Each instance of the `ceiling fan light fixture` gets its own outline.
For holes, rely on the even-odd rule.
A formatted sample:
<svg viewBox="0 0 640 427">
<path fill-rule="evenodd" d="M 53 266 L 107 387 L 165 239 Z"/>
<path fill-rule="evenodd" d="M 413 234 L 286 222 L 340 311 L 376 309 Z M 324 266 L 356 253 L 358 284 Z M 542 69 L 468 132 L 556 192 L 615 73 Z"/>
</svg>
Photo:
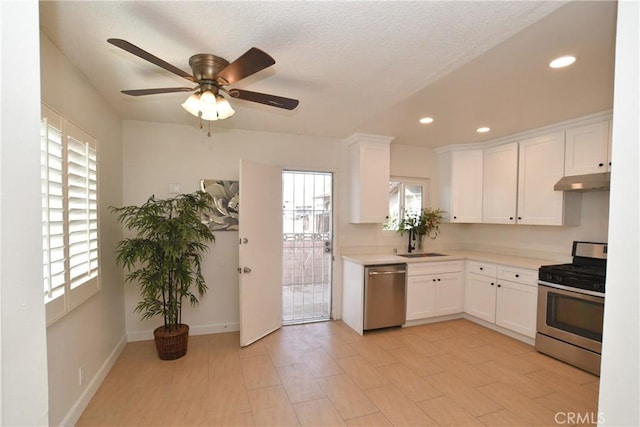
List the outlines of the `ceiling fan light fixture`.
<svg viewBox="0 0 640 427">
<path fill-rule="evenodd" d="M 194 116 L 199 117 L 200 115 L 200 93 L 194 93 L 182 104 L 181 104 L 184 109 Z"/>
<path fill-rule="evenodd" d="M 223 96 L 218 94 L 216 97 L 216 104 L 218 119 L 225 119 L 230 117 L 235 114 L 235 112 L 228 101 Z"/>
<path fill-rule="evenodd" d="M 200 109 L 201 113 L 200 117 L 203 120 L 211 121 L 215 121 L 219 119 L 218 110 L 217 112 L 216 104 L 209 104 L 201 103 Z"/>
<path fill-rule="evenodd" d="M 214 94 L 209 90 L 204 90 L 200 96 L 200 101 L 203 106 L 206 105 L 215 105 L 216 101 L 216 98 Z"/>
</svg>

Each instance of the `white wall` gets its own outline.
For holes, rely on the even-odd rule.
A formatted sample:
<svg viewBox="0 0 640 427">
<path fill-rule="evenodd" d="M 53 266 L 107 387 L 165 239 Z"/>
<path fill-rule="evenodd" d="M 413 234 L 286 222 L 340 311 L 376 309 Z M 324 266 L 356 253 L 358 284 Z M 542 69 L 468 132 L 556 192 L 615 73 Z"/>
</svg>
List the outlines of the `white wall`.
<svg viewBox="0 0 640 427">
<path fill-rule="evenodd" d="M 0 425 L 13 426 L 47 425 L 47 377 L 45 320 L 41 264 L 42 256 L 41 228 L 39 130 L 40 98 L 38 49 L 38 3 L 34 1 L 0 2 L 0 242 Z"/>
<path fill-rule="evenodd" d="M 121 120 L 79 71 L 71 65 L 46 36 L 41 33 L 42 100 L 65 117 L 97 138 L 98 144 L 100 263 L 101 289 L 99 293 L 47 328 L 49 377 L 49 420 L 51 425 L 74 424 L 126 342 L 124 319 L 123 272 L 115 263 L 114 250 L 117 242 L 122 238 L 121 228 L 107 209 L 112 205 L 120 205 L 122 201 L 122 137 Z M 82 386 L 78 384 L 78 371 L 81 366 L 84 370 L 85 381 Z"/>
<path fill-rule="evenodd" d="M 612 170 L 611 185 L 611 211 L 609 235 L 609 254 L 607 270 L 607 287 L 605 305 L 599 408 L 601 425 L 618 426 L 640 426 L 640 372 L 639 368 L 640 352 L 640 325 L 639 308 L 640 302 L 639 263 L 640 259 L 639 240 L 639 217 L 640 175 L 638 167 L 640 160 L 639 144 L 640 140 L 639 60 L 640 52 L 640 4 L 636 1 L 619 1 L 618 6 L 618 17 L 616 43 L 616 60 L 614 98 Z"/>
</svg>

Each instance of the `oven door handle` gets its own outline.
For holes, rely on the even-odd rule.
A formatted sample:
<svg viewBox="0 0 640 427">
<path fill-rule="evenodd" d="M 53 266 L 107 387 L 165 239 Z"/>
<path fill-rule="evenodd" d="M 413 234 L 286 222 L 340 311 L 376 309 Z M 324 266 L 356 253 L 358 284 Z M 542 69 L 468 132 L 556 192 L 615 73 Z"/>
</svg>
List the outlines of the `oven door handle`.
<svg viewBox="0 0 640 427">
<path fill-rule="evenodd" d="M 567 286 L 549 282 L 538 280 L 538 284 L 544 286 L 564 291 L 587 295 L 595 297 L 604 298 L 606 294 L 599 292 L 593 291 Z"/>
</svg>

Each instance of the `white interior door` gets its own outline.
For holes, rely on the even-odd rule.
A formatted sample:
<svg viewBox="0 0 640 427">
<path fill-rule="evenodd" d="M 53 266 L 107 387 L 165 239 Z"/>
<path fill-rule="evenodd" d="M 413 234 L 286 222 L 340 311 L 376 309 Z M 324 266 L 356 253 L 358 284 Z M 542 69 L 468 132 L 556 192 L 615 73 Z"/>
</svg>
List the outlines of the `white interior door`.
<svg viewBox="0 0 640 427">
<path fill-rule="evenodd" d="M 277 167 L 241 160 L 240 164 L 239 253 L 239 301 L 240 323 L 240 345 L 244 347 L 256 341 L 281 327 L 282 321 L 282 169 Z"/>
</svg>

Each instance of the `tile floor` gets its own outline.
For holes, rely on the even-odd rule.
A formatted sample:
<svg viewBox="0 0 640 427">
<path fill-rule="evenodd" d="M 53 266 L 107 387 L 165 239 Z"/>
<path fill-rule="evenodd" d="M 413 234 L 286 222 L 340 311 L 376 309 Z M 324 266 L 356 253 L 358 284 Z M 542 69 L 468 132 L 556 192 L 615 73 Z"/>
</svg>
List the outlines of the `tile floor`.
<svg viewBox="0 0 640 427">
<path fill-rule="evenodd" d="M 238 348 L 239 333 L 191 336 L 187 356 L 175 361 L 159 361 L 152 341 L 129 343 L 79 420 L 78 426 L 336 426 L 440 425 L 445 426 L 511 426 L 570 425 L 567 414 L 579 414 L 582 421 L 596 418 L 599 378 L 540 354 L 530 346 L 465 320 L 461 319 L 434 324 L 374 332 L 361 337 L 340 321 L 287 326 L 246 348 Z"/>
</svg>

